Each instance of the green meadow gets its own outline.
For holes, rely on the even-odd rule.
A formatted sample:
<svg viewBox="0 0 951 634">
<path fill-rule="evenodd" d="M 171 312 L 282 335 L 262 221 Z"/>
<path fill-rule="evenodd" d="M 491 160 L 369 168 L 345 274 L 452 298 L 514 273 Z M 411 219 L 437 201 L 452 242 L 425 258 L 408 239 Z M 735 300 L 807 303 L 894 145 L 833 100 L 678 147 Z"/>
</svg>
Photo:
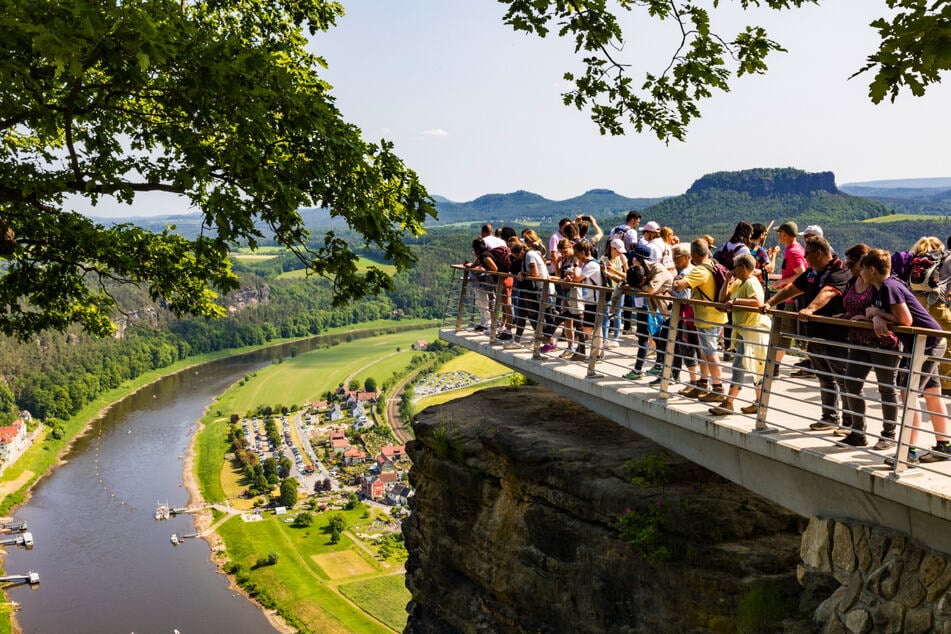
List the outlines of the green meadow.
<svg viewBox="0 0 951 634">
<path fill-rule="evenodd" d="M 392 275 L 396 273 L 396 267 L 391 264 L 371 259 L 366 257 L 360 256 L 357 262 L 357 269 L 360 273 L 364 272 L 371 266 L 375 267 L 388 275 Z M 301 278 L 305 277 L 307 273 L 304 268 L 285 272 L 278 275 L 278 279 Z"/>
<path fill-rule="evenodd" d="M 948 220 L 950 216 L 944 215 L 927 215 L 905 214 L 892 214 L 889 215 L 865 219 L 861 222 L 870 223 L 889 223 L 903 221 L 914 221 L 937 220 Z"/>
</svg>

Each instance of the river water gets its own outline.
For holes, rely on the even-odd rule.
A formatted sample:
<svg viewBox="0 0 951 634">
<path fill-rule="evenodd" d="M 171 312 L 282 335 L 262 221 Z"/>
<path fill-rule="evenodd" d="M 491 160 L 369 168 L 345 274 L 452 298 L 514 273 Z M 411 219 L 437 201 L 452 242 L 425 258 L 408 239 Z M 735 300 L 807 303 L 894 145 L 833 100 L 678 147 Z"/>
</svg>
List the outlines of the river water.
<svg viewBox="0 0 951 634">
<path fill-rule="evenodd" d="M 28 520 L 36 547 L 29 551 L 10 546 L 3 565 L 9 575 L 38 571 L 42 583 L 35 590 L 21 585 L 8 589 L 9 598 L 22 604 L 17 619 L 25 633 L 173 633 L 192 634 L 200 632 L 258 633 L 275 631 L 253 603 L 229 589 L 228 579 L 215 571 L 206 541 L 190 538 L 177 547 L 170 543 L 171 533 L 190 534 L 195 530 L 191 515 L 158 522 L 152 517 L 158 500 L 179 508 L 187 504 L 188 495 L 182 484 L 183 460 L 197 421 L 214 398 L 243 375 L 297 349 L 303 352 L 318 346 L 322 337 L 210 363 L 160 380 L 112 407 L 103 419 L 94 423 L 86 436 L 79 438 L 63 464 L 35 487 L 31 500 L 16 512 L 16 520 Z"/>
</svg>

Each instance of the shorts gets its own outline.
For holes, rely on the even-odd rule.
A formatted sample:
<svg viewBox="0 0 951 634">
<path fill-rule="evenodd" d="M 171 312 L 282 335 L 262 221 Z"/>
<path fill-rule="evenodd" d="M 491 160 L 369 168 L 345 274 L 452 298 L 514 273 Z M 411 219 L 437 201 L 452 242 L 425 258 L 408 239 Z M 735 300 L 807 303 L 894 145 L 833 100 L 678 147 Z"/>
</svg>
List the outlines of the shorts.
<svg viewBox="0 0 951 634">
<path fill-rule="evenodd" d="M 598 317 L 598 308 L 597 304 L 585 303 L 581 327 L 583 328 L 593 328 L 594 324 L 599 322 Z"/>
<path fill-rule="evenodd" d="M 939 372 L 939 362 L 937 358 L 943 357 L 947 349 L 947 342 L 942 338 L 935 346 L 926 348 L 925 353 L 926 356 L 922 365 L 922 368 L 917 389 L 923 391 L 932 388 L 940 388 L 941 384 Z M 899 367 L 900 369 L 898 379 L 899 386 L 903 388 L 907 387 L 909 374 L 908 369 L 908 358 L 903 355 Z"/>
<path fill-rule="evenodd" d="M 706 327 L 697 326 L 696 330 L 698 339 L 698 345 L 701 355 L 710 356 L 714 356 L 717 354 L 719 341 L 721 337 L 722 326 Z"/>
</svg>

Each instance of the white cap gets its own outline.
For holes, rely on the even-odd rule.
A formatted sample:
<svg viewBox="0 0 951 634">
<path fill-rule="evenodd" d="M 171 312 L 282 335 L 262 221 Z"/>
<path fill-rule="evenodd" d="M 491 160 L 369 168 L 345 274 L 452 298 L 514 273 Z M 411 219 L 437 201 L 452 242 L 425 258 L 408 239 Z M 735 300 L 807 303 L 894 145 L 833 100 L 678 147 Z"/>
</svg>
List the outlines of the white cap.
<svg viewBox="0 0 951 634">
<path fill-rule="evenodd" d="M 626 249 L 624 241 L 619 238 L 615 238 L 611 240 L 610 245 L 612 247 L 623 253 Z"/>
<path fill-rule="evenodd" d="M 824 237 L 824 233 L 822 228 L 817 225 L 810 225 L 805 228 L 805 230 L 799 234 L 805 237 L 812 235 L 818 237 Z"/>
<path fill-rule="evenodd" d="M 650 221 L 641 228 L 642 232 L 646 231 L 649 232 L 660 232 L 661 226 L 655 221 Z"/>
</svg>

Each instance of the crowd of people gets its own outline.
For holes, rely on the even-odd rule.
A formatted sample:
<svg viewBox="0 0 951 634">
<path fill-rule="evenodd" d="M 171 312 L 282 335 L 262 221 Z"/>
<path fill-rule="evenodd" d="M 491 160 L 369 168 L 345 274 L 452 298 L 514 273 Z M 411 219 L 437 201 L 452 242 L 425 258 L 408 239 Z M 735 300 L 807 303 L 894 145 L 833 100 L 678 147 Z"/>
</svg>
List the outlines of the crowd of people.
<svg viewBox="0 0 951 634">
<path fill-rule="evenodd" d="M 712 416 L 757 413 L 766 372 L 766 353 L 773 318 L 782 337 L 771 371 L 778 375 L 784 351 L 799 348 L 804 358 L 792 376 L 817 378 L 822 415 L 809 426 L 816 432 L 831 431 L 843 445 L 867 447 L 865 383 L 873 372 L 882 410 L 882 429 L 871 449 L 893 449 L 901 403 L 909 401 L 915 414 L 911 445 L 915 444 L 922 411 L 927 411 L 937 439 L 931 450 L 910 449 L 908 463 L 935 462 L 951 458 L 944 396 L 951 392 L 951 366 L 940 361 L 948 352 L 944 337 L 927 336 L 923 366 L 909 389 L 909 354 L 915 336 L 893 331 L 895 325 L 951 331 L 948 289 L 951 284 L 951 239 L 921 238 L 909 252 L 892 254 L 860 243 L 847 247 L 841 258 L 816 224 L 800 232 L 795 222 L 784 222 L 774 231 L 778 244 L 766 250 L 771 227 L 740 221 L 729 239 L 718 247 L 710 234 L 683 244 L 674 231 L 652 220 L 641 226 L 641 214 L 631 210 L 622 223 L 605 233 L 590 214 L 562 219 L 546 244 L 533 229 L 493 228 L 486 224 L 472 244 L 473 260 L 466 262 L 480 319 L 474 329 L 486 332 L 491 326 L 491 307 L 498 303 L 500 318 L 495 335 L 511 351 L 527 346 L 524 329 L 530 324 L 540 341 L 539 352 L 572 360 L 598 362 L 607 350 L 621 345 L 621 336 L 635 337 L 634 364 L 623 378 L 659 383 L 666 362 L 676 383 L 686 371 L 682 395 L 709 404 Z M 754 396 L 747 405 L 737 408 L 736 399 L 750 381 Z M 680 308 L 672 350 L 667 350 L 674 306 Z M 841 318 L 852 323 L 815 320 L 813 316 Z M 722 362 L 729 362 L 730 376 L 725 381 Z M 688 303 L 672 302 L 674 298 L 706 300 Z M 926 404 L 923 410 L 916 405 L 920 395 Z"/>
</svg>

